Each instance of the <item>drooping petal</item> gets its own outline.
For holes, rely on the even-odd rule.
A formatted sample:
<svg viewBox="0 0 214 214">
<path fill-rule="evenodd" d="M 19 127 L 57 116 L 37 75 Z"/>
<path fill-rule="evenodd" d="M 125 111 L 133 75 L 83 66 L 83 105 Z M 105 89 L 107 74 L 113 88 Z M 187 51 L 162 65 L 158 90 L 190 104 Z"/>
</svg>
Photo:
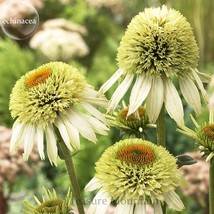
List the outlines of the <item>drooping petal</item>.
<svg viewBox="0 0 214 214">
<path fill-rule="evenodd" d="M 205 101 L 208 102 L 208 96 L 206 90 L 205 90 L 202 82 L 195 70 L 192 69 L 192 73 L 194 78 L 195 79 L 198 86 L 203 96 Z"/>
<path fill-rule="evenodd" d="M 88 210 L 87 209 L 87 214 L 105 214 L 106 211 L 111 201 L 108 193 L 106 192 L 102 189 L 100 189 L 98 193 L 96 195 L 92 201 L 92 202 Z"/>
<path fill-rule="evenodd" d="M 186 78 L 179 78 L 179 82 L 181 91 L 184 97 L 187 102 L 194 110 L 197 114 L 200 114 L 201 108 L 201 101 L 199 93 L 197 88 L 194 83 L 189 77 L 184 77 Z"/>
<path fill-rule="evenodd" d="M 210 83 L 211 79 L 212 78 L 208 75 L 204 73 L 200 72 L 199 72 L 196 68 L 195 71 L 201 80 L 202 82 L 206 83 Z"/>
<path fill-rule="evenodd" d="M 37 145 L 39 153 L 41 159 L 43 160 L 45 159 L 44 150 L 44 136 L 43 129 L 41 128 L 37 128 L 36 133 L 36 137 Z"/>
<path fill-rule="evenodd" d="M 155 202 L 153 205 L 154 209 L 154 213 L 157 214 L 163 214 L 162 208 L 160 202 Z"/>
<path fill-rule="evenodd" d="M 56 127 L 57 127 L 64 142 L 68 149 L 71 151 L 73 150 L 71 146 L 71 144 L 68 132 L 67 131 L 66 127 L 60 117 L 60 116 L 56 119 L 55 123 Z"/>
<path fill-rule="evenodd" d="M 148 76 L 144 76 L 143 74 L 139 75 L 138 75 L 135 83 L 131 92 L 130 99 L 129 104 L 130 102 L 129 110 L 127 114 L 127 116 L 128 116 L 136 111 L 140 106 L 146 98 L 148 95 L 151 88 L 152 82 L 152 78 Z"/>
<path fill-rule="evenodd" d="M 67 117 L 74 127 L 76 127 L 76 128 L 82 136 L 91 141 L 95 143 L 97 140 L 96 136 L 92 128 L 88 122 L 83 118 L 82 118 L 80 113 L 73 108 L 71 109 L 70 107 L 69 112 L 70 113 L 66 115 Z"/>
<path fill-rule="evenodd" d="M 125 78 L 122 82 L 118 87 L 112 96 L 110 101 L 109 103 L 108 112 L 113 112 L 117 106 L 120 101 L 123 97 L 129 88 L 131 84 L 134 77 L 134 75 L 128 74 L 127 74 Z"/>
<path fill-rule="evenodd" d="M 61 113 L 60 117 L 65 125 L 68 132 L 69 137 L 72 145 L 74 148 L 79 150 L 80 148 L 80 142 L 79 133 L 77 129 L 73 126 L 67 117 L 62 114 Z"/>
<path fill-rule="evenodd" d="M 23 123 L 19 123 L 16 119 L 16 121 L 13 126 L 12 130 L 12 134 L 10 142 L 10 152 L 13 152 L 17 150 L 22 140 L 22 134 L 24 129 L 23 128 L 24 124 Z"/>
<path fill-rule="evenodd" d="M 111 79 L 109 79 L 103 84 L 99 90 L 99 93 L 102 94 L 106 92 L 121 76 L 123 74 L 123 70 L 122 69 L 118 69 L 110 78 Z"/>
<path fill-rule="evenodd" d="M 86 186 L 85 189 L 85 191 L 90 192 L 88 191 L 93 191 L 99 188 L 100 188 L 100 184 L 99 180 L 95 177 L 93 177 Z"/>
<path fill-rule="evenodd" d="M 85 102 L 80 104 L 90 113 L 98 119 L 104 123 L 107 124 L 107 121 L 104 115 L 99 111 L 91 105 L 87 103 L 85 103 Z"/>
<path fill-rule="evenodd" d="M 172 80 L 166 79 L 165 82 L 165 106 L 167 111 L 171 118 L 172 118 L 175 120 L 177 124 L 182 126 L 184 123 L 184 118 L 183 120 L 184 115 L 182 103 L 178 93 L 175 87 L 171 81 Z"/>
<path fill-rule="evenodd" d="M 143 200 L 139 200 L 135 206 L 134 213 L 135 214 L 146 214 L 146 205 L 144 201 Z"/>
<path fill-rule="evenodd" d="M 57 141 L 52 125 L 48 125 L 45 130 L 46 139 L 47 145 L 47 153 L 49 160 L 52 166 L 52 164 L 53 164 L 57 166 L 57 153 L 58 149 L 57 146 Z"/>
<path fill-rule="evenodd" d="M 31 125 L 26 125 L 24 128 L 23 134 L 24 138 L 23 137 L 24 145 L 24 151 L 23 158 L 25 161 L 28 160 L 30 154 L 33 148 L 34 143 L 35 139 L 36 130 L 35 126 L 30 124 Z"/>
<path fill-rule="evenodd" d="M 184 209 L 184 207 L 183 203 L 180 198 L 174 191 L 171 191 L 165 194 L 165 201 L 169 207 L 170 208 L 171 208 L 177 211 L 180 211 Z"/>
<path fill-rule="evenodd" d="M 152 123 L 155 123 L 160 113 L 164 100 L 164 85 L 162 80 L 161 77 L 154 77 L 152 82 L 152 86 L 147 98 L 146 103 L 146 111 L 149 117 L 149 121 Z"/>
<path fill-rule="evenodd" d="M 107 135 L 108 133 L 106 132 L 110 129 L 108 128 L 101 122 L 95 118 L 85 114 L 81 114 L 82 117 L 86 119 L 85 120 L 89 122 L 94 131 L 95 132 L 102 135 Z"/>
<path fill-rule="evenodd" d="M 118 205 L 116 207 L 115 214 L 125 214 L 123 213 L 129 214 L 133 214 L 134 205 L 134 201 L 132 200 L 127 200 L 123 199 L 125 200 L 120 201 Z"/>
<path fill-rule="evenodd" d="M 108 103 L 109 101 L 102 95 L 101 95 L 96 91 L 92 88 L 91 87 L 90 85 L 86 85 L 88 86 L 84 91 L 79 94 L 79 97 L 81 97 L 81 100 L 85 103 L 93 104 L 96 105 L 104 107 L 108 108 L 106 107 L 108 107 Z"/>
</svg>

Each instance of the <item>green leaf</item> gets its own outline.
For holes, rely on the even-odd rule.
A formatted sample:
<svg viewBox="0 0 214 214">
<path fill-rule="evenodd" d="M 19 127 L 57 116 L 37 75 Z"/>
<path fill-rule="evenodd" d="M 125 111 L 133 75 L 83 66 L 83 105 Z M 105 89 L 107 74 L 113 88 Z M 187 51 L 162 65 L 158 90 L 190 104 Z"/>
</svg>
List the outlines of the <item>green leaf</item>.
<svg viewBox="0 0 214 214">
<path fill-rule="evenodd" d="M 177 160 L 177 162 L 178 168 L 179 168 L 185 165 L 191 165 L 197 163 L 197 160 L 193 159 L 191 156 L 183 154 L 184 155 L 180 155 L 176 156 Z"/>
</svg>

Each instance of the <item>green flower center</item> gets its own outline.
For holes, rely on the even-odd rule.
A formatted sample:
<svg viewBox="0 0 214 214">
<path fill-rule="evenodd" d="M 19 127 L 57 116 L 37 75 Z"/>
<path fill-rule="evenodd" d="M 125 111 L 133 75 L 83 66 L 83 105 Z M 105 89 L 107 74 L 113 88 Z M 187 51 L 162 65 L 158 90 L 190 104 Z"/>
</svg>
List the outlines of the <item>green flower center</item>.
<svg viewBox="0 0 214 214">
<path fill-rule="evenodd" d="M 129 109 L 127 108 L 125 109 L 124 109 L 121 111 L 120 116 L 122 120 L 133 121 L 138 120 L 138 118 L 136 118 L 136 115 L 132 114 L 127 117 L 127 114 Z M 140 118 L 143 118 L 144 117 L 146 113 L 144 108 L 139 108 L 138 110 L 138 114 Z"/>
<path fill-rule="evenodd" d="M 11 114 L 13 118 L 18 118 L 20 122 L 31 124 L 38 124 L 42 127 L 46 127 L 48 123 L 53 123 L 60 113 L 65 114 L 68 108 L 74 105 L 79 103 L 84 97 L 82 94 L 86 88 L 87 84 L 85 79 L 83 75 L 79 73 L 77 69 L 67 64 L 60 62 L 53 62 L 46 64 L 42 65 L 38 68 L 31 71 L 27 73 L 17 81 L 12 91 L 10 98 L 10 106 Z"/>
<path fill-rule="evenodd" d="M 26 86 L 27 88 L 31 88 L 40 84 L 44 82 L 45 82 L 45 81 L 51 74 L 52 73 L 50 69 L 41 69 L 43 70 L 39 70 L 34 73 L 30 75 L 26 81 Z"/>
<path fill-rule="evenodd" d="M 45 212 L 52 214 L 55 214 L 56 212 L 57 207 L 59 207 L 61 209 L 63 204 L 63 200 L 59 199 L 53 199 L 42 203 L 41 205 L 36 208 L 36 211 L 42 214 Z"/>
<path fill-rule="evenodd" d="M 146 146 L 142 145 L 129 145 L 122 148 L 122 149 L 118 151 L 117 156 L 120 160 L 130 163 L 135 164 L 140 164 L 140 165 L 152 163 L 155 159 L 155 155 L 152 149 Z"/>
<path fill-rule="evenodd" d="M 131 132 L 130 130 L 126 130 L 127 133 L 133 135 L 131 134 L 136 134 L 136 136 L 140 133 L 144 132 L 148 123 L 149 123 L 149 119 L 144 108 L 140 107 L 138 110 L 138 112 L 130 115 L 128 117 L 127 114 L 129 109 L 127 108 L 124 109 L 119 112 L 117 118 L 118 121 L 131 129 Z"/>
<path fill-rule="evenodd" d="M 117 56 L 119 67 L 123 69 L 125 73 L 138 74 L 145 73 L 143 74 L 157 75 L 166 74 L 167 77 L 174 75 L 179 75 L 183 76 L 193 68 L 197 67 L 198 61 L 198 48 L 190 25 L 184 17 L 178 12 L 172 9 L 168 9 L 164 6 L 161 8 L 148 8 L 133 18 L 126 31 L 126 32 L 121 41 Z"/>
<path fill-rule="evenodd" d="M 212 124 L 210 125 L 208 125 L 203 128 L 203 132 L 209 140 L 214 141 L 214 125 Z"/>
</svg>

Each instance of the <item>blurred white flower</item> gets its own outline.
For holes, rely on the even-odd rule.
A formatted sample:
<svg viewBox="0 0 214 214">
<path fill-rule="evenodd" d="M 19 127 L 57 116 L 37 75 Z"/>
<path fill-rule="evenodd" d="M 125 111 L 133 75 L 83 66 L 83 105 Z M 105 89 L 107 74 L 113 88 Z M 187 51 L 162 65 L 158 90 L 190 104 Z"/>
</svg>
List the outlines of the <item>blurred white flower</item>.
<svg viewBox="0 0 214 214">
<path fill-rule="evenodd" d="M 85 56 L 89 53 L 89 49 L 81 35 L 87 35 L 87 32 L 85 28 L 76 24 L 68 22 L 64 19 L 56 19 L 54 20 L 50 20 L 44 23 L 41 30 L 34 35 L 30 41 L 30 47 L 34 49 L 39 49 L 48 59 L 53 61 L 58 60 L 67 61 L 75 57 L 81 57 Z"/>
</svg>

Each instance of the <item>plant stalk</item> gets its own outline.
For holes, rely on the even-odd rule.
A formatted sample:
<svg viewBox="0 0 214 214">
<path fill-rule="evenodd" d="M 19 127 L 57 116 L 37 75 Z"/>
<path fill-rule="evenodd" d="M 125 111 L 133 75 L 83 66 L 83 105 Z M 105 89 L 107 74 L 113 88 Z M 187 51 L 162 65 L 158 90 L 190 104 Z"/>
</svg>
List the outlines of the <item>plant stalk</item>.
<svg viewBox="0 0 214 214">
<path fill-rule="evenodd" d="M 157 145 L 162 145 L 160 146 L 166 147 L 166 143 L 165 128 L 165 109 L 164 104 L 162 107 L 156 123 L 157 127 Z M 166 206 L 165 202 L 162 206 L 162 208 L 163 214 L 166 214 Z"/>
<path fill-rule="evenodd" d="M 83 201 L 81 195 L 79 184 L 77 179 L 73 162 L 72 155 L 70 151 L 62 140 L 59 140 L 58 143 L 58 149 L 60 158 L 64 160 L 66 165 L 67 170 L 71 184 L 73 192 L 74 198 L 75 196 L 78 212 L 80 214 L 84 214 Z"/>
<path fill-rule="evenodd" d="M 156 123 L 157 125 L 157 145 L 162 145 L 160 146 L 166 147 L 166 143 L 165 130 L 165 109 L 164 105 L 163 105 L 159 115 Z"/>
<path fill-rule="evenodd" d="M 214 159 L 213 157 L 210 161 L 210 165 L 209 180 L 209 214 L 214 214 Z"/>
</svg>

